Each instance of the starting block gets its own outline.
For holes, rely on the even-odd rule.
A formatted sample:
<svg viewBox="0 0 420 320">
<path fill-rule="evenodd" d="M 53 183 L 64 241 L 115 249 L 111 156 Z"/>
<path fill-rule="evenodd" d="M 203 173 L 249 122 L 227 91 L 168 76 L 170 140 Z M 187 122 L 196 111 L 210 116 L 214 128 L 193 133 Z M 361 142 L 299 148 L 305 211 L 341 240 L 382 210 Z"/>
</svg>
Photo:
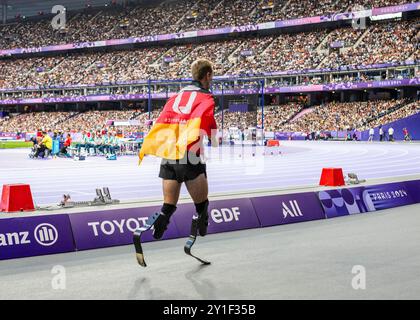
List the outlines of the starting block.
<svg viewBox="0 0 420 320">
<path fill-rule="evenodd" d="M 358 184 L 366 182 L 366 179 L 359 179 L 357 175 L 353 173 L 348 173 L 348 181 L 347 179 L 348 184 Z"/>
<path fill-rule="evenodd" d="M 95 197 L 93 201 L 80 201 L 78 202 L 70 201 L 70 195 L 65 195 L 63 196 L 63 200 L 59 203 L 59 207 L 64 208 L 84 207 L 91 206 L 109 205 L 118 204 L 120 203 L 120 201 L 112 198 L 108 187 L 104 187 L 103 189 L 98 188 L 96 189 L 96 193 L 97 197 Z"/>
<path fill-rule="evenodd" d="M 0 207 L 0 211 L 4 212 L 33 211 L 35 210 L 32 196 L 31 192 L 30 185 L 26 184 L 7 184 L 9 185 L 3 185 L 3 187 Z"/>
<path fill-rule="evenodd" d="M 344 186 L 345 184 L 342 168 L 323 168 L 319 185 L 324 186 Z"/>
</svg>

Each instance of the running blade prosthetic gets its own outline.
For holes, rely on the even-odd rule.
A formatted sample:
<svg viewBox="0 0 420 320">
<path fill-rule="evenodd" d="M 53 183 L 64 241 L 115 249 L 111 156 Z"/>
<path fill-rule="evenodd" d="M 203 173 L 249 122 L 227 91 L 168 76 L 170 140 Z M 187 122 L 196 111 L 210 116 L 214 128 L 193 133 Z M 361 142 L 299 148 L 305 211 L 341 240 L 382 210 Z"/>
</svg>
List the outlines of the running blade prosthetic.
<svg viewBox="0 0 420 320">
<path fill-rule="evenodd" d="M 153 225 L 161 213 L 157 212 L 150 216 L 143 227 L 137 229 L 133 234 L 133 242 L 135 247 L 136 253 L 137 262 L 138 262 L 140 266 L 145 267 L 147 266 L 145 261 L 144 258 L 143 250 L 141 244 L 141 239 L 142 233 L 149 230 Z"/>
<path fill-rule="evenodd" d="M 184 252 L 188 255 L 196 259 L 200 262 L 205 265 L 209 265 L 212 263 L 211 262 L 204 260 L 196 256 L 191 253 L 191 249 L 195 242 L 197 237 L 198 227 L 198 220 L 194 218 L 193 218 L 192 222 L 190 235 L 184 247 Z"/>
</svg>

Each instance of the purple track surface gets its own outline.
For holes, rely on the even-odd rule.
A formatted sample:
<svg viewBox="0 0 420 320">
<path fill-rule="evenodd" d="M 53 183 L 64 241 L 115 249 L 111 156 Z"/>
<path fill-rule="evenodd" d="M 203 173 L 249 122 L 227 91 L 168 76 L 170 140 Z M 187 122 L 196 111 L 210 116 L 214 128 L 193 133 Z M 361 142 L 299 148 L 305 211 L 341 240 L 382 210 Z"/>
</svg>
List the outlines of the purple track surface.
<svg viewBox="0 0 420 320">
<path fill-rule="evenodd" d="M 263 156 L 264 148 L 257 147 L 256 156 L 252 156 L 252 147 L 226 147 L 211 150 L 207 164 L 210 194 L 230 194 L 306 186 L 314 186 L 318 184 L 322 167 L 341 167 L 345 173 L 353 172 L 363 179 L 386 178 L 420 174 L 420 145 L 415 143 L 391 143 L 337 142 L 283 141 L 280 149 L 283 154 Z M 25 183 L 30 184 L 36 205 L 55 204 L 60 201 L 64 193 L 69 193 L 74 201 L 94 200 L 96 187 L 109 186 L 112 197 L 123 201 L 161 198 L 161 182 L 158 176 L 160 160 L 152 157 L 147 157 L 141 166 L 137 166 L 137 156 L 120 156 L 117 161 L 109 161 L 102 157 L 88 157 L 86 161 L 76 161 L 60 158 L 44 160 L 33 160 L 28 158 L 29 150 L 21 149 L 9 150 L 0 150 L 0 184 Z M 184 186 L 180 196 L 188 194 Z"/>
</svg>

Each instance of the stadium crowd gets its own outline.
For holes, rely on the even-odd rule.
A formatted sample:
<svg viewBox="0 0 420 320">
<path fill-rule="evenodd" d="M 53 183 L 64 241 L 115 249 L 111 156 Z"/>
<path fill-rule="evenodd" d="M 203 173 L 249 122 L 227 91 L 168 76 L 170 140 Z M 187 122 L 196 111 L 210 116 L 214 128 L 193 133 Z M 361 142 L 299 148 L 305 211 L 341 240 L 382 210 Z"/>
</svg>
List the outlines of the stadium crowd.
<svg viewBox="0 0 420 320">
<path fill-rule="evenodd" d="M 186 0 L 170 2 L 172 1 L 154 1 L 154 6 L 137 6 L 133 4 L 125 7 L 114 5 L 99 9 L 89 8 L 82 12 L 76 12 L 68 14 L 66 27 L 59 30 L 51 29 L 49 17 L 39 21 L 22 20 L 0 27 L 0 49 L 37 47 L 55 44 L 82 42 L 88 42 L 100 40 L 136 37 L 230 26 L 236 26 L 311 16 L 324 15 L 359 10 L 361 5 L 365 8 L 387 6 L 411 2 L 415 2 L 408 0 L 346 0 L 342 1 L 330 0 L 307 1 L 291 0 L 264 0 L 260 1 L 250 0 Z"/>
<path fill-rule="evenodd" d="M 175 79 L 188 77 L 190 63 L 206 51 L 206 56 L 215 63 L 215 75 L 240 75 L 289 70 L 299 70 L 319 68 L 335 68 L 387 62 L 402 62 L 410 58 L 420 58 L 416 45 L 416 26 L 420 20 L 415 20 L 372 25 L 360 38 L 360 32 L 350 31 L 352 42 L 359 36 L 360 43 L 355 47 L 344 48 L 340 51 L 319 49 L 320 44 L 328 44 L 339 31 L 333 31 L 329 34 L 326 30 L 255 38 L 242 38 L 204 43 L 198 43 L 174 46 L 157 46 L 128 51 L 98 52 L 70 54 L 56 56 L 13 59 L 0 59 L 0 88 L 34 87 L 43 88 L 54 85 L 104 84 L 119 81 L 128 81 L 152 79 Z M 322 83 L 320 79 L 312 79 L 310 83 Z M 337 36 L 340 39 L 349 39 Z"/>
<path fill-rule="evenodd" d="M 174 45 L 157 45 L 129 50 L 71 53 L 42 57 L 0 58 L 0 89 L 26 88 L 30 87 L 45 88 L 52 86 L 106 84 L 122 81 L 138 81 L 150 79 L 176 79 L 189 77 L 191 62 L 204 55 L 215 63 L 215 75 L 241 75 L 290 70 L 300 70 L 322 68 L 339 68 L 388 62 L 403 62 L 409 59 L 420 59 L 417 40 L 419 17 L 410 20 L 374 23 L 361 30 L 343 27 L 337 29 L 262 36 L 239 37 L 202 43 L 197 42 Z M 33 47 L 51 44 L 123 38 L 202 29 L 254 23 L 355 10 L 356 5 L 379 7 L 409 2 L 402 0 L 320 0 L 316 1 L 280 0 L 183 0 L 175 2 L 163 1 L 149 7 L 112 7 L 98 11 L 91 9 L 81 12 L 69 14 L 67 27 L 55 32 L 50 26 L 50 20 L 26 21 L 0 26 L 0 49 L 23 47 Z M 418 111 L 418 104 L 404 106 L 406 102 L 389 100 L 345 103 L 330 102 L 314 108 L 298 119 L 291 121 L 302 109 L 302 105 L 295 103 L 279 106 L 267 106 L 264 111 L 264 123 L 266 131 L 308 131 L 352 129 L 365 129 L 375 124 L 396 120 Z M 34 132 L 42 130 L 53 132 L 107 132 L 110 128 L 126 132 L 148 131 L 150 124 L 159 116 L 159 110 L 154 110 L 151 115 L 135 110 L 120 111 L 56 112 L 25 113 L 0 120 L 0 132 Z M 357 75 L 335 75 L 331 78 L 322 76 L 293 77 L 293 83 L 285 79 L 271 80 L 270 85 L 313 84 L 374 80 L 362 72 Z M 224 112 L 224 126 L 243 128 L 261 126 L 262 111 L 248 112 Z M 7 98 L 28 98 L 53 97 L 64 94 L 57 91 L 40 92 L 35 91 L 20 91 L 7 94 Z M 105 93 L 123 94 L 130 93 L 147 93 L 147 87 L 128 86 L 101 90 Z M 107 123 L 111 119 L 139 121 L 136 125 L 115 127 Z M 65 96 L 77 96 L 97 92 L 89 88 L 65 91 Z M 258 87 L 258 83 L 244 82 L 235 86 L 241 88 Z M 341 40 L 343 48 L 332 48 L 330 44 Z M 165 92 L 166 86 L 155 86 L 153 92 Z M 221 125 L 221 112 L 215 117 Z M 224 89 L 230 89 L 230 83 Z"/>
<path fill-rule="evenodd" d="M 373 126 L 388 123 L 411 115 L 420 112 L 420 101 L 413 102 L 404 100 L 377 100 L 379 101 L 355 102 L 340 103 L 336 102 L 327 103 L 308 109 L 304 109 L 304 105 L 297 103 L 290 103 L 283 105 L 272 105 L 264 107 L 264 130 L 272 132 L 307 132 L 345 130 L 366 130 Z M 149 120 L 149 113 L 137 110 L 117 110 L 101 111 L 95 110 L 81 113 L 73 112 L 37 112 L 25 113 L 0 119 L 0 132 L 19 133 L 35 132 L 40 131 L 69 133 L 96 132 L 119 132 L 127 135 L 137 132 L 147 132 L 159 115 L 161 109 L 152 110 Z M 237 127 L 242 130 L 257 127 L 261 128 L 262 122 L 262 113 L 260 108 L 258 111 L 242 112 L 230 112 L 226 109 L 223 114 L 223 128 L 229 128 Z M 136 125 L 115 125 L 109 120 L 114 120 L 126 122 L 130 120 L 137 120 Z M 218 112 L 215 116 L 219 129 L 222 129 L 222 112 Z M 299 112 L 306 110 L 306 113 L 299 117 Z"/>
<path fill-rule="evenodd" d="M 403 106 L 390 113 L 386 114 L 371 121 L 363 129 L 373 128 L 378 126 L 381 125 L 395 121 L 399 119 L 405 118 L 420 112 L 420 101 L 415 101 L 417 102 L 410 103 Z"/>
<path fill-rule="evenodd" d="M 279 131 L 292 132 L 310 132 L 323 131 L 346 130 L 366 130 L 376 122 L 381 123 L 391 122 L 412 114 L 398 112 L 400 106 L 404 106 L 407 102 L 403 100 L 376 100 L 378 101 L 356 102 L 350 102 L 344 103 L 332 102 L 320 105 L 313 108 L 308 112 L 282 126 Z M 392 112 L 395 108 L 396 112 Z"/>
<path fill-rule="evenodd" d="M 215 116 L 216 121 L 218 128 L 222 128 L 222 118 L 223 120 L 223 128 L 239 128 L 243 129 L 251 127 L 256 127 L 258 121 L 256 112 L 232 112 L 227 111 L 223 112 L 218 112 Z"/>
<path fill-rule="evenodd" d="M 10 116 L 4 119 L 2 123 L 0 123 L 0 132 L 12 132 L 16 133 L 27 132 L 47 131 L 54 132 L 78 132 L 94 130 L 101 130 L 108 126 L 106 121 L 113 120 L 125 121 L 132 120 L 142 113 L 138 110 L 130 110 L 122 111 L 118 110 L 104 111 L 96 111 L 78 112 L 73 111 L 69 112 L 36 112 L 22 113 L 15 116 Z M 133 129 L 131 126 L 129 129 Z"/>
<path fill-rule="evenodd" d="M 405 21 L 374 25 L 371 27 L 357 46 L 341 52 L 331 52 L 319 67 L 337 68 L 343 66 L 358 66 L 376 64 L 390 62 L 400 62 L 404 61 L 418 53 L 416 47 L 417 42 L 416 39 L 417 33 L 416 26 L 420 20 L 419 19 L 411 21 Z"/>
<path fill-rule="evenodd" d="M 264 109 L 264 130 L 272 132 L 279 131 L 285 123 L 289 121 L 303 109 L 303 105 L 295 103 L 289 103 L 284 105 L 278 106 L 269 106 Z M 260 109 L 258 112 L 258 127 L 262 127 L 262 112 Z"/>
<path fill-rule="evenodd" d="M 35 132 L 39 130 L 48 130 L 52 131 L 61 123 L 73 116 L 75 112 L 33 112 L 29 113 L 23 113 L 16 116 L 8 117 L 4 118 L 2 122 L 0 122 L 0 132 L 18 133 Z"/>
</svg>

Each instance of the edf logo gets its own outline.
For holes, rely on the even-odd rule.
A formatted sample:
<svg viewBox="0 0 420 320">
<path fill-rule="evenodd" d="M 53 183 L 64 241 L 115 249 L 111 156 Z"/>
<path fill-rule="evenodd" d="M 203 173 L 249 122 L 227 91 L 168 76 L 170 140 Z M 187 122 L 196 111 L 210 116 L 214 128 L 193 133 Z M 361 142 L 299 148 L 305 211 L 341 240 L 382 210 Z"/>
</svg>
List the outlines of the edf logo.
<svg viewBox="0 0 420 320">
<path fill-rule="evenodd" d="M 34 235 L 35 239 L 40 245 L 45 246 L 51 246 L 55 244 L 57 242 L 58 238 L 58 232 L 56 228 L 52 225 L 47 223 L 44 223 L 37 226 L 34 231 Z"/>
<path fill-rule="evenodd" d="M 229 208 L 213 209 L 211 211 L 211 216 L 214 222 L 220 224 L 218 223 L 226 222 L 230 222 L 234 220 L 237 221 L 239 220 L 240 210 L 239 212 L 239 207 L 232 207 L 234 208 Z"/>
</svg>

